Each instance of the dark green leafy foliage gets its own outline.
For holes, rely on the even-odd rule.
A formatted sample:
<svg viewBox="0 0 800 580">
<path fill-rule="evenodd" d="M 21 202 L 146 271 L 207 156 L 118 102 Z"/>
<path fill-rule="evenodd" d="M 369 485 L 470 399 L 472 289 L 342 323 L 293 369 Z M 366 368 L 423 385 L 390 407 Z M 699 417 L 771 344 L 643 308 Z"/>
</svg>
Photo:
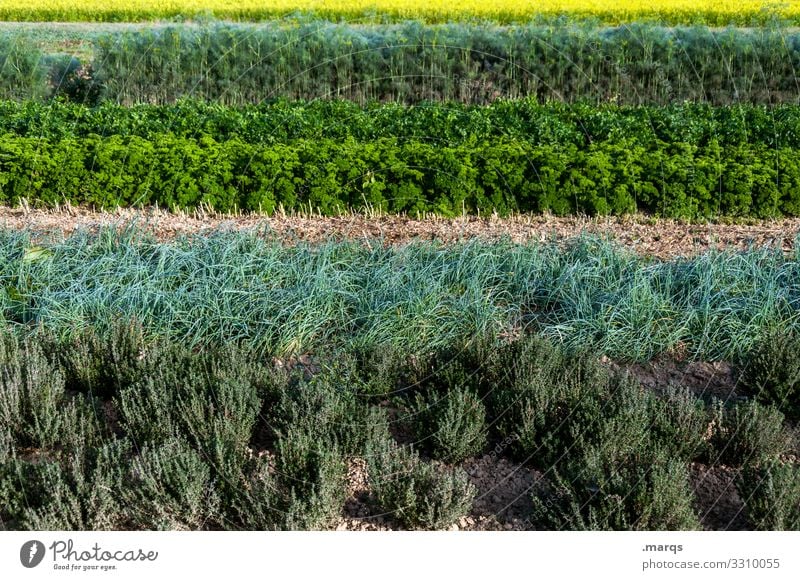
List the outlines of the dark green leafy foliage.
<svg viewBox="0 0 800 580">
<path fill-rule="evenodd" d="M 770 332 L 759 342 L 749 355 L 745 357 L 741 365 L 742 380 L 746 388 L 755 393 L 758 400 L 764 403 L 774 405 L 785 414 L 788 419 L 795 421 L 800 420 L 800 338 L 796 334 L 784 332 Z"/>
<path fill-rule="evenodd" d="M 16 136 L 51 140 L 80 139 L 95 135 L 152 140 L 167 132 L 185 139 L 211 138 L 218 142 L 240 139 L 245 142 L 265 145 L 286 144 L 301 140 L 323 140 L 367 142 L 386 137 L 450 146 L 505 139 L 539 145 L 587 147 L 592 143 L 618 141 L 653 149 L 671 144 L 680 152 L 681 146 L 704 147 L 714 142 L 722 146 L 764 145 L 770 148 L 800 148 L 800 106 L 793 104 L 769 106 L 740 103 L 723 106 L 687 102 L 662 106 L 627 106 L 609 103 L 598 104 L 549 102 L 541 103 L 532 98 L 499 100 L 488 105 L 468 105 L 456 102 L 428 102 L 415 105 L 376 101 L 363 105 L 340 99 L 303 101 L 277 99 L 250 105 L 232 106 L 186 98 L 173 104 L 124 106 L 106 102 L 93 107 L 58 100 L 45 103 L 34 101 L 0 101 L 0 131 Z"/>
<path fill-rule="evenodd" d="M 308 139 L 272 144 L 249 143 L 238 137 L 219 142 L 207 136 L 191 139 L 164 133 L 147 138 L 113 135 L 106 138 L 95 135 L 59 140 L 0 135 L 0 202 L 14 205 L 24 197 L 36 205 L 52 206 L 65 201 L 105 208 L 154 205 L 180 210 L 207 206 L 225 212 L 244 210 L 272 213 L 278 208 L 334 215 L 367 206 L 392 213 L 430 212 L 443 215 L 531 212 L 606 214 L 650 213 L 671 217 L 736 216 L 769 217 L 800 214 L 800 194 L 794 184 L 800 182 L 800 164 L 795 163 L 795 149 L 757 144 L 722 145 L 715 139 L 704 145 L 656 142 L 647 146 L 631 141 L 599 141 L 580 146 L 569 144 L 550 145 L 499 137 L 468 143 L 443 144 L 383 137 L 371 141 Z"/>
<path fill-rule="evenodd" d="M 737 488 L 746 505 L 748 517 L 754 529 L 769 531 L 800 531 L 800 466 L 796 463 L 785 463 L 771 458 L 760 465 L 748 465 L 737 480 Z"/>
</svg>

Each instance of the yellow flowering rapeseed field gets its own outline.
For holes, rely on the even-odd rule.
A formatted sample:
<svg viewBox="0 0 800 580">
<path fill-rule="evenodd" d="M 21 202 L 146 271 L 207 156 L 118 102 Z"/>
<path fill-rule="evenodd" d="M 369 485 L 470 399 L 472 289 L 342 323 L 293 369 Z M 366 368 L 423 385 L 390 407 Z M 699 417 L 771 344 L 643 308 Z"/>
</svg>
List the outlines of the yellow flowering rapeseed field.
<svg viewBox="0 0 800 580">
<path fill-rule="evenodd" d="M 538 17 L 565 15 L 578 18 L 595 18 L 607 23 L 621 23 L 639 20 L 658 20 L 668 23 L 705 24 L 714 25 L 763 23 L 775 17 L 800 23 L 800 0 L 769 2 L 754 0 L 590 0 L 123 0 L 112 2 L 105 0 L 0 0 L 0 19 L 40 21 L 137 21 L 182 16 L 190 18 L 205 15 L 242 20 L 258 20 L 300 12 L 311 12 L 322 17 L 357 21 L 419 19 L 431 22 L 445 22 L 450 20 L 483 19 L 504 22 L 523 22 Z"/>
</svg>

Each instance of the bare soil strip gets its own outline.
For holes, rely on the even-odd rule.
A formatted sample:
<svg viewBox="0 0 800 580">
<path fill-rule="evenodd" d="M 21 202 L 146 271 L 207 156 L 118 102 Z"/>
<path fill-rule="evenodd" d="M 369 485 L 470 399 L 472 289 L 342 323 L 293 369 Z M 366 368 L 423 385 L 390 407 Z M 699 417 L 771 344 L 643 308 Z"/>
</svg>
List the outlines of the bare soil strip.
<svg viewBox="0 0 800 580">
<path fill-rule="evenodd" d="M 111 212 L 96 212 L 81 208 L 70 207 L 53 210 L 31 210 L 25 207 L 18 208 L 0 207 L 0 227 L 29 230 L 35 233 L 60 233 L 67 235 L 79 229 L 95 230 L 102 225 L 123 225 L 135 220 L 162 241 L 182 235 L 202 233 L 218 228 L 244 229 L 265 228 L 290 243 L 335 240 L 381 240 L 386 244 L 398 245 L 415 240 L 438 240 L 446 243 L 475 239 L 490 241 L 506 238 L 517 243 L 532 241 L 563 241 L 585 233 L 614 238 L 620 244 L 640 254 L 663 258 L 693 255 L 714 248 L 746 249 L 751 246 L 770 246 L 788 252 L 793 251 L 796 238 L 800 233 L 800 218 L 745 223 L 686 223 L 641 216 L 594 218 L 583 217 L 521 216 L 506 218 L 469 216 L 450 219 L 435 217 L 416 219 L 404 216 L 352 214 L 340 217 L 317 217 L 286 215 L 217 215 L 199 211 L 192 214 L 176 214 L 157 209 L 136 210 L 128 209 Z"/>
</svg>

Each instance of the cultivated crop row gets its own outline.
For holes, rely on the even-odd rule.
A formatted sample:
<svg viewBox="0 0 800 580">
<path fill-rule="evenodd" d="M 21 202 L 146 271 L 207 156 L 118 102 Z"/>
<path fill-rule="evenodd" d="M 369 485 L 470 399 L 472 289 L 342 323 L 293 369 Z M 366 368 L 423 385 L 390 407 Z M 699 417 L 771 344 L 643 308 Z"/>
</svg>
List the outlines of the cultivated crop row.
<svg viewBox="0 0 800 580">
<path fill-rule="evenodd" d="M 106 208 L 157 204 L 174 210 L 206 206 L 225 213 L 242 210 L 271 213 L 278 208 L 332 215 L 369 207 L 394 213 L 454 215 L 529 212 L 620 214 L 642 212 L 671 217 L 775 217 L 800 215 L 800 162 L 794 149 L 745 144 L 722 146 L 715 140 L 704 146 L 681 143 L 656 143 L 648 147 L 626 140 L 602 141 L 579 147 L 572 145 L 541 145 L 501 138 L 451 145 L 425 141 L 401 141 L 390 136 L 372 141 L 305 139 L 269 145 L 246 142 L 236 138 L 218 142 L 209 137 L 183 138 L 167 133 L 149 138 L 93 135 L 54 141 L 33 137 L 0 136 L 0 202 L 14 206 L 26 198 L 30 204 L 52 206 L 68 202 Z"/>
<path fill-rule="evenodd" d="M 652 2 L 637 0 L 620 4 L 610 0 L 595 1 L 585 0 L 494 0 L 490 2 L 441 0 L 424 1 L 411 0 L 274 0 L 266 4 L 259 0 L 125 0 L 112 5 L 98 0 L 83 1 L 79 6 L 67 0 L 1 0 L 0 5 L 0 19 L 7 20 L 63 21 L 131 21 L 160 19 L 173 17 L 186 18 L 213 16 L 228 19 L 257 20 L 304 13 L 323 18 L 373 22 L 420 18 L 432 22 L 476 19 L 501 22 L 525 22 L 533 19 L 552 20 L 562 17 L 593 19 L 612 24 L 651 20 L 672 24 L 701 23 L 713 26 L 761 24 L 776 19 L 797 20 L 800 12 L 796 2 L 769 5 L 757 0 L 734 2 L 727 0 L 659 0 Z"/>
<path fill-rule="evenodd" d="M 387 137 L 449 145 L 469 144 L 482 140 L 504 139 L 526 141 L 534 145 L 586 147 L 592 143 L 617 140 L 650 148 L 679 143 L 695 146 L 706 146 L 713 142 L 722 146 L 763 145 L 772 148 L 800 148 L 800 105 L 759 106 L 744 104 L 717 107 L 699 103 L 683 103 L 663 107 L 551 103 L 541 104 L 532 98 L 497 101 L 490 105 L 467 105 L 455 102 L 432 102 L 416 105 L 372 102 L 363 106 L 347 100 L 297 101 L 278 99 L 255 105 L 229 106 L 193 99 L 181 100 L 174 104 L 124 106 L 106 102 L 93 107 L 70 102 L 0 101 L 0 133 L 55 141 L 66 138 L 85 138 L 89 135 L 152 138 L 167 133 L 180 137 L 195 139 L 205 136 L 219 142 L 237 138 L 250 143 L 273 144 L 315 139 L 370 141 Z"/>
<path fill-rule="evenodd" d="M 690 483 L 690 462 L 732 469 L 750 529 L 799 529 L 800 466 L 787 455 L 799 443 L 780 409 L 798 414 L 797 400 L 773 399 L 774 377 L 761 368 L 747 376 L 758 400 L 735 402 L 698 398 L 689 390 L 646 391 L 629 376 L 612 372 L 587 353 L 571 353 L 535 336 L 506 344 L 476 342 L 455 350 L 440 349 L 417 358 L 393 348 L 327 353 L 309 369 L 288 370 L 235 347 L 194 352 L 169 341 L 147 342 L 138 327 L 121 325 L 103 338 L 88 329 L 68 342 L 45 330 L 21 340 L 4 332 L 0 339 L 0 426 L 0 525 L 17 529 L 326 529 L 340 522 L 349 496 L 346 468 L 358 459 L 366 466 L 369 512 L 405 529 L 445 529 L 470 512 L 477 490 L 461 466 L 466 459 L 485 453 L 492 444 L 522 469 L 535 469 L 541 474 L 523 501 L 529 507 L 528 529 L 674 530 L 699 528 L 704 513 L 698 508 Z M 780 360 L 791 363 L 797 381 L 797 350 Z"/>
<path fill-rule="evenodd" d="M 581 238 L 561 249 L 554 244 L 470 243 L 444 245 L 419 242 L 397 247 L 352 242 L 286 245 L 266 232 L 216 232 L 161 244 L 134 226 L 119 232 L 106 228 L 96 235 L 77 233 L 60 242 L 32 243 L 27 234 L 3 231 L 0 246 L 0 278 L 4 289 L 0 311 L 8 326 L 43 326 L 61 335 L 89 326 L 108 329 L 119 318 L 139 320 L 148 333 L 195 346 L 245 342 L 261 353 L 283 356 L 332 346 L 391 344 L 414 353 L 479 336 L 513 336 L 533 332 L 619 359 L 647 360 L 661 353 L 680 349 L 705 360 L 733 359 L 749 351 L 762 335 L 772 330 L 797 331 L 800 300 L 800 260 L 797 254 L 765 249 L 742 252 L 712 252 L 693 258 L 659 262 L 636 256 L 599 239 Z"/>
<path fill-rule="evenodd" d="M 362 103 L 371 100 L 411 102 L 441 99 L 483 104 L 501 98 L 534 97 L 541 100 L 608 102 L 664 105 L 690 100 L 716 104 L 797 102 L 796 71 L 800 65 L 800 33 L 793 28 L 715 29 L 702 27 L 672 28 L 640 25 L 611 28 L 572 24 L 553 26 L 531 24 L 508 26 L 462 24 L 428 25 L 417 22 L 376 26 L 361 26 L 312 20 L 243 25 L 221 23 L 153 26 L 149 28 L 121 27 L 112 31 L 76 30 L 73 36 L 47 50 L 48 42 L 26 29 L 4 33 L 0 39 L 0 97 L 20 99 L 60 96 L 81 102 L 168 103 L 185 96 L 231 104 L 256 103 L 272 98 L 348 98 Z M 75 58 L 68 53 L 74 41 L 92 41 L 94 56 Z"/>
</svg>

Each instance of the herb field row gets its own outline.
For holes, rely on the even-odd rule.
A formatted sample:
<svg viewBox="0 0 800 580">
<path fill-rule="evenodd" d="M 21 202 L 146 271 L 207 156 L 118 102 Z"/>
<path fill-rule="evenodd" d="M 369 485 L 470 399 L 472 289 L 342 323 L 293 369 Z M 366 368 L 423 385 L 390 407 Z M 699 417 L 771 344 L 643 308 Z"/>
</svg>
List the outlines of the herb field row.
<svg viewBox="0 0 800 580">
<path fill-rule="evenodd" d="M 419 352 L 479 336 L 515 336 L 533 332 L 619 359 L 645 360 L 678 348 L 704 360 L 736 359 L 771 330 L 795 331 L 800 321 L 800 261 L 797 254 L 764 249 L 741 252 L 711 252 L 692 258 L 658 261 L 642 258 L 595 238 L 579 238 L 561 250 L 556 244 L 467 243 L 442 245 L 419 242 L 397 247 L 349 242 L 286 245 L 265 233 L 218 231 L 161 244 L 133 226 L 119 232 L 109 228 L 96 235 L 77 233 L 59 242 L 31 242 L 27 234 L 4 231 L 0 243 L 0 281 L 4 289 L 0 311 L 9 328 L 44 326 L 62 336 L 86 327 L 109 328 L 119 319 L 136 319 L 151 334 L 176 340 L 189 347 L 244 343 L 261 353 L 283 356 L 334 346 L 396 345 L 408 352 Z"/>
<path fill-rule="evenodd" d="M 774 336 L 754 353 L 745 373 L 752 400 L 737 402 L 697 396 L 687 389 L 670 388 L 661 394 L 643 389 L 632 377 L 610 371 L 587 353 L 573 353 L 535 336 L 507 344 L 475 342 L 455 350 L 438 349 L 416 358 L 392 346 L 322 354 L 311 373 L 279 367 L 238 347 L 193 351 L 169 341 L 146 341 L 138 327 L 121 325 L 103 338 L 88 329 L 67 341 L 42 330 L 23 340 L 3 332 L 0 343 L 0 525 L 12 529 L 327 529 L 341 521 L 349 497 L 347 467 L 359 459 L 366 466 L 368 518 L 386 518 L 398 529 L 446 529 L 471 512 L 478 493 L 462 464 L 492 447 L 525 469 L 537 469 L 542 475 L 521 500 L 530 512 L 525 529 L 687 530 L 700 528 L 705 513 L 698 507 L 690 482 L 689 462 L 732 469 L 750 529 L 800 529 L 800 466 L 790 456 L 800 441 L 781 408 L 798 415 L 798 392 L 788 402 L 781 390 L 798 378 L 798 339 Z"/>
<path fill-rule="evenodd" d="M 800 66 L 800 32 L 793 28 L 717 29 L 702 27 L 666 28 L 639 24 L 615 28 L 568 24 L 557 26 L 530 25 L 502 26 L 466 24 L 425 25 L 419 22 L 374 26 L 303 20 L 250 25 L 225 23 L 157 25 L 150 28 L 126 26 L 110 30 L 78 29 L 69 34 L 59 31 L 59 41 L 48 41 L 47 34 L 35 29 L 10 29 L 0 37 L 0 98 L 13 99 L 61 97 L 90 104 L 105 100 L 121 103 L 169 103 L 184 96 L 230 104 L 256 103 L 279 96 L 293 99 L 346 98 L 363 103 L 371 100 L 408 102 L 453 100 L 471 103 L 487 103 L 502 98 L 532 97 L 540 100 L 606 102 L 665 105 L 689 100 L 719 104 L 742 103 L 798 103 L 797 71 Z M 91 42 L 91 57 L 71 47 Z"/>
<path fill-rule="evenodd" d="M 305 139 L 320 139 L 368 141 L 389 137 L 404 141 L 414 140 L 450 146 L 489 139 L 503 139 L 527 141 L 534 145 L 573 146 L 581 148 L 600 141 L 619 141 L 649 147 L 680 143 L 694 146 L 759 144 L 772 148 L 800 148 L 800 105 L 759 106 L 743 104 L 716 107 L 700 103 L 686 103 L 660 107 L 550 103 L 542 104 L 531 98 L 498 101 L 490 105 L 467 105 L 455 102 L 427 103 L 416 105 L 372 102 L 363 106 L 347 100 L 296 101 L 280 99 L 255 105 L 229 106 L 198 100 L 181 100 L 174 104 L 124 106 L 107 102 L 94 107 L 68 102 L 0 101 L 0 133 L 55 141 L 67 138 L 84 138 L 92 135 L 151 138 L 167 133 L 180 137 L 196 139 L 205 136 L 220 142 L 237 138 L 245 142 L 263 144 L 288 143 Z"/>
<path fill-rule="evenodd" d="M 123 0 L 112 5 L 96 0 L 83 1 L 78 5 L 67 0 L 1 0 L 0 5 L 0 20 L 64 21 L 137 21 L 176 17 L 187 18 L 213 16 L 226 19 L 259 20 L 304 13 L 323 18 L 373 22 L 421 18 L 431 22 L 476 19 L 501 22 L 524 22 L 532 19 L 585 18 L 613 24 L 645 20 L 652 20 L 673 24 L 698 23 L 719 26 L 734 24 L 761 24 L 779 19 L 789 19 L 795 23 L 800 16 L 800 8 L 796 0 L 772 5 L 755 0 L 732 1 L 728 0 L 659 0 L 651 2 L 635 0 L 622 5 L 612 0 L 494 0 L 490 2 L 439 0 L 424 2 L 416 0 L 274 0 L 268 3 L 258 0 L 170 0 L 159 2 L 152 0 Z"/>
<path fill-rule="evenodd" d="M 800 0 L 774 4 L 753 0 L 491 0 L 274 0 L 0 1 L 0 530 L 800 530 Z M 28 569 L 43 561 L 43 543 L 25 538 L 19 562 Z M 491 559 L 497 570 L 516 553 Z"/>
<path fill-rule="evenodd" d="M 271 213 L 278 209 L 336 216 L 354 209 L 371 208 L 393 213 L 454 215 L 529 212 L 603 214 L 647 213 L 671 217 L 772 217 L 800 215 L 800 161 L 794 148 L 777 149 L 762 145 L 721 146 L 716 140 L 703 147 L 682 143 L 655 143 L 648 147 L 626 140 L 596 142 L 583 147 L 543 145 L 500 138 L 454 144 L 381 138 L 371 141 L 307 139 L 269 145 L 249 143 L 236 138 L 218 142 L 209 137 L 181 138 L 168 133 L 149 138 L 94 135 L 51 141 L 34 137 L 0 136 L 0 202 L 15 205 L 24 200 L 33 205 L 85 204 L 100 208 L 155 205 L 175 210 L 206 206 L 221 212 L 247 211 Z"/>
</svg>

